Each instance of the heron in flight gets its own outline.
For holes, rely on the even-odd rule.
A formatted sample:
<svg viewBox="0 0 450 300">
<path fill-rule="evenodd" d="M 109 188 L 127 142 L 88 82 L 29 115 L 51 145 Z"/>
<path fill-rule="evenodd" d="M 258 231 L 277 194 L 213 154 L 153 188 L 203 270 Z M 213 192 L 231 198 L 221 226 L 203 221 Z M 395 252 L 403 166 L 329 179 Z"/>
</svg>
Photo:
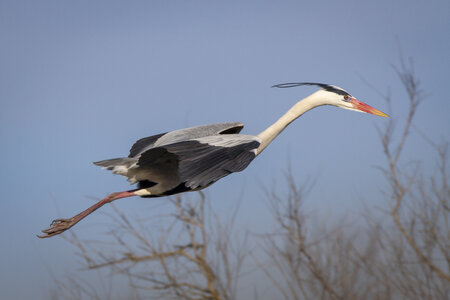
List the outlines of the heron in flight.
<svg viewBox="0 0 450 300">
<path fill-rule="evenodd" d="M 161 197 L 189 191 L 196 191 L 206 188 L 220 179 L 232 173 L 244 170 L 256 156 L 260 154 L 289 124 L 306 112 L 321 105 L 331 105 L 346 109 L 387 117 L 384 113 L 358 100 L 343 89 L 332 85 L 320 83 L 285 83 L 272 86 L 279 88 L 286 88 L 307 85 L 319 86 L 321 89 L 296 103 L 293 107 L 272 125 L 257 135 L 249 135 L 239 134 L 243 127 L 242 123 L 235 122 L 211 124 L 172 131 L 140 139 L 131 148 L 128 157 L 104 160 L 93 163 L 117 174 L 127 177 L 131 184 L 137 184 L 137 189 L 113 193 L 82 212 L 69 219 L 58 219 L 53 221 L 48 229 L 41 231 L 45 234 L 38 237 L 45 238 L 59 234 L 70 228 L 91 213 L 105 204 L 121 198 L 134 196 L 149 197 Z"/>
</svg>

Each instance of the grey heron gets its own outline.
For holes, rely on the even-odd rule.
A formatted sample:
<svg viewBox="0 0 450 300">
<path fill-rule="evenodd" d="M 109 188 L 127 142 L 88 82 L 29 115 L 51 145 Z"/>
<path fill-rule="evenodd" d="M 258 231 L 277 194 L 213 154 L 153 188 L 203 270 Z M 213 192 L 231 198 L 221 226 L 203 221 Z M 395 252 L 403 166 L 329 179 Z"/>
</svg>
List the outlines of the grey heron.
<svg viewBox="0 0 450 300">
<path fill-rule="evenodd" d="M 131 184 L 137 184 L 137 189 L 113 193 L 82 212 L 69 219 L 58 219 L 53 221 L 48 229 L 41 231 L 45 234 L 38 237 L 45 238 L 59 234 L 72 227 L 82 219 L 105 204 L 121 198 L 134 196 L 149 197 L 161 197 L 189 191 L 196 191 L 206 188 L 220 179 L 232 173 L 244 170 L 254 158 L 260 154 L 289 124 L 306 112 L 321 105 L 330 105 L 361 112 L 387 117 L 384 113 L 356 99 L 343 89 L 332 85 L 320 83 L 286 83 L 273 86 L 279 88 L 286 88 L 305 85 L 318 85 L 321 89 L 296 103 L 279 119 L 272 125 L 257 135 L 249 135 L 239 134 L 244 125 L 236 122 L 212 124 L 182 129 L 143 138 L 137 141 L 130 150 L 128 157 L 103 160 L 93 163 L 117 174 L 127 177 Z"/>
</svg>

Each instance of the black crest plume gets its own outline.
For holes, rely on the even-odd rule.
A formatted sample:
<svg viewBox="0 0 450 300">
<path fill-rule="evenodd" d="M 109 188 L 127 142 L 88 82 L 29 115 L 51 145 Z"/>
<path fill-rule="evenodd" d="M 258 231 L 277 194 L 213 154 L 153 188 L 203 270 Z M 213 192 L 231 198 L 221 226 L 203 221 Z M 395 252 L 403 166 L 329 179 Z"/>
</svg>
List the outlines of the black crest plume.
<svg viewBox="0 0 450 300">
<path fill-rule="evenodd" d="M 328 84 L 321 83 L 305 82 L 296 82 L 294 83 L 286 83 L 274 85 L 271 87 L 282 88 L 288 88 L 306 85 L 313 85 L 318 86 L 325 90 L 341 95 L 350 95 L 348 92 L 336 86 Z"/>
</svg>

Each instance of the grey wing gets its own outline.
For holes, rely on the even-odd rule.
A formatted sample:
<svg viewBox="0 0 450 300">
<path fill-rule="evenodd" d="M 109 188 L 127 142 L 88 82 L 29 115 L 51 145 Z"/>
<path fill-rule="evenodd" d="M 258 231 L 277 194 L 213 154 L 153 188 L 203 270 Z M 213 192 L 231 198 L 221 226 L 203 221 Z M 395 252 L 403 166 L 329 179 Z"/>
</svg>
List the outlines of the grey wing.
<svg viewBox="0 0 450 300">
<path fill-rule="evenodd" d="M 220 134 L 235 134 L 239 133 L 242 129 L 244 125 L 238 122 L 228 122 L 226 123 L 219 123 L 204 125 L 181 129 L 169 132 L 157 140 L 154 145 L 156 147 L 171 144 L 178 142 L 190 140 Z"/>
<path fill-rule="evenodd" d="M 134 144 L 130 150 L 130 153 L 128 157 L 136 157 L 140 154 L 154 147 L 155 147 L 182 141 L 208 136 L 219 134 L 236 134 L 240 132 L 244 125 L 238 122 L 228 122 L 226 123 L 220 123 L 204 125 L 181 129 L 156 135 L 140 139 Z"/>
<path fill-rule="evenodd" d="M 166 133 L 156 135 L 147 137 L 140 139 L 134 143 L 131 149 L 128 157 L 130 158 L 135 157 L 140 154 L 153 147 L 154 143 L 161 137 L 165 135 Z"/>
<path fill-rule="evenodd" d="M 205 137 L 171 144 L 153 148 L 142 154 L 138 161 L 138 165 L 144 168 L 153 166 L 156 161 L 160 163 L 167 160 L 172 168 L 177 168 L 176 172 L 179 182 L 191 189 L 203 188 L 231 173 L 241 171 L 246 168 L 256 155 L 256 149 L 260 146 L 260 141 L 258 137 L 245 135 L 236 135 L 218 135 Z"/>
</svg>

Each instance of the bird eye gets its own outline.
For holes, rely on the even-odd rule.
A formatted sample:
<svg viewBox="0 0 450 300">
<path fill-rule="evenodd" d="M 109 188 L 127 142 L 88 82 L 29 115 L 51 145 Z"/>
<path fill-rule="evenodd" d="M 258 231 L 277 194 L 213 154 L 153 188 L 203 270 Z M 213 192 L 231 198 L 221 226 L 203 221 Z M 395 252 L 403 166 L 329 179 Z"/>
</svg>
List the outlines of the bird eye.
<svg viewBox="0 0 450 300">
<path fill-rule="evenodd" d="M 351 98 L 350 97 L 349 95 L 345 95 L 344 98 L 345 101 L 347 101 Z"/>
</svg>

